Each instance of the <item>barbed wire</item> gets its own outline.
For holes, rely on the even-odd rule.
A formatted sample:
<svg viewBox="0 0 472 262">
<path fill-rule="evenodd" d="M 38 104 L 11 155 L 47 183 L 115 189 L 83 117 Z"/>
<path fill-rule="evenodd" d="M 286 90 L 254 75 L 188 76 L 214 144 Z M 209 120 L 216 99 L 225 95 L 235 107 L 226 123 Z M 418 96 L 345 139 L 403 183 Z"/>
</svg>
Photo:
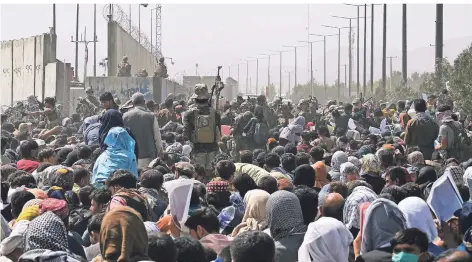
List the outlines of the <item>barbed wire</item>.
<svg viewBox="0 0 472 262">
<path fill-rule="evenodd" d="M 103 16 L 107 22 L 108 20 L 109 22 L 110 8 L 112 8 L 112 19 L 117 22 L 119 26 L 129 34 L 137 41 L 148 51 L 155 57 L 158 59 L 163 56 L 160 52 L 155 45 L 152 45 L 147 36 L 143 32 L 139 32 L 139 28 L 133 24 L 132 24 L 130 19 L 127 13 L 117 4 L 107 4 L 103 9 Z M 130 29 L 130 24 L 132 25 Z M 153 28 L 150 29 L 153 30 Z"/>
</svg>

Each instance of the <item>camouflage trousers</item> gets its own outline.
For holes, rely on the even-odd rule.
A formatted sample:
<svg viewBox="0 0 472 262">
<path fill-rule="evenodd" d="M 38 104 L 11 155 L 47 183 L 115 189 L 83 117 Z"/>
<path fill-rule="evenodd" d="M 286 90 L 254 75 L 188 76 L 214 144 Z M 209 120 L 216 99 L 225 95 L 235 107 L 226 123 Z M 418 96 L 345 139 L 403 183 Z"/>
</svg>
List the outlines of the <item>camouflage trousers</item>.
<svg viewBox="0 0 472 262">
<path fill-rule="evenodd" d="M 193 157 L 194 163 L 197 163 L 201 165 L 206 168 L 205 169 L 207 174 L 207 176 L 211 176 L 212 170 L 213 169 L 211 163 L 215 158 L 218 152 L 216 151 L 214 152 L 203 152 L 194 154 Z"/>
</svg>

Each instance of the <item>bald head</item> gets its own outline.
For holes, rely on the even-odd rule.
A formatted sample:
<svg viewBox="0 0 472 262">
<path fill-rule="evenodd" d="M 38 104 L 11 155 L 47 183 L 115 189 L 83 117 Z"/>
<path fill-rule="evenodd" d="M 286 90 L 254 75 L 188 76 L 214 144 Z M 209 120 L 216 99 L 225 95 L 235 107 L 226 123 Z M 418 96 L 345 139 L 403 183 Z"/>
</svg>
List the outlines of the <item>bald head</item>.
<svg viewBox="0 0 472 262">
<path fill-rule="evenodd" d="M 324 217 L 331 217 L 336 219 L 342 222 L 343 220 L 343 209 L 345 200 L 344 199 L 339 193 L 329 193 L 326 197 L 323 204 L 320 208 L 321 215 Z"/>
</svg>

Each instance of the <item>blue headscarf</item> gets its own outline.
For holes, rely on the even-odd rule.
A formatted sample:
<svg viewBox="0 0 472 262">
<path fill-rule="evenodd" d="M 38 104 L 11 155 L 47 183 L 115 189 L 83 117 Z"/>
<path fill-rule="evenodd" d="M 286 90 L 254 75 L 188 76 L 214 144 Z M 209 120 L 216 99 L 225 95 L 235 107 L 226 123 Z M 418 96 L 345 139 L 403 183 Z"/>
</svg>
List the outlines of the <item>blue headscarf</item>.
<svg viewBox="0 0 472 262">
<path fill-rule="evenodd" d="M 99 182 L 104 182 L 112 173 L 118 169 L 127 170 L 134 174 L 138 179 L 137 160 L 134 151 L 135 141 L 123 127 L 114 127 L 109 130 L 104 142 L 108 148 L 97 158 L 93 170 L 92 184 Z"/>
<path fill-rule="evenodd" d="M 106 146 L 105 140 L 110 129 L 114 127 L 124 127 L 124 123 L 123 121 L 122 114 L 117 110 L 113 109 L 109 109 L 100 117 L 100 121 L 101 125 L 99 131 L 99 144 L 102 151 L 106 149 L 107 145 Z"/>
<path fill-rule="evenodd" d="M 99 115 L 94 115 L 86 118 L 84 120 L 78 131 L 78 133 L 85 133 L 86 128 L 92 124 L 98 123 L 100 119 L 99 120 Z"/>
</svg>

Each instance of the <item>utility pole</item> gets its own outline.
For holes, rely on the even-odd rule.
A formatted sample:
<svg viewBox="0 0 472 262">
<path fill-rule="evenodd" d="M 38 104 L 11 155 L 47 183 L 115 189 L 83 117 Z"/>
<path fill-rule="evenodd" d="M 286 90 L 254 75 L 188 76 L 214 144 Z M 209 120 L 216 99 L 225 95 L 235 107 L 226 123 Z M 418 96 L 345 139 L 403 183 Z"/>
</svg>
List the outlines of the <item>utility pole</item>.
<svg viewBox="0 0 472 262">
<path fill-rule="evenodd" d="M 75 62 L 74 75 L 75 81 L 79 81 L 78 74 L 78 42 L 75 42 Z M 76 9 L 76 40 L 78 39 L 79 21 L 79 4 L 77 4 Z M 110 10 L 111 12 L 111 9 Z"/>
<path fill-rule="evenodd" d="M 338 101 L 340 97 L 340 69 L 341 65 L 340 63 L 341 51 L 340 46 L 341 42 L 340 38 L 341 34 L 341 29 L 347 28 L 351 28 L 349 27 L 337 27 L 326 25 L 321 25 L 324 27 L 338 29 L 338 79 L 337 77 L 338 84 L 337 82 L 338 90 Z"/>
<path fill-rule="evenodd" d="M 96 47 L 96 43 L 97 41 L 92 42 L 94 43 L 93 48 L 94 46 L 94 57 L 93 62 L 94 60 L 93 70 L 93 74 L 95 78 L 96 76 L 96 64 L 97 66 L 96 55 L 97 52 Z M 96 4 L 94 4 L 94 33 L 93 33 L 95 41 L 97 39 L 96 30 L 97 23 L 96 22 L 96 16 L 97 12 L 96 8 Z"/>
<path fill-rule="evenodd" d="M 437 89 L 441 89 L 445 88 L 443 87 L 441 82 L 443 70 L 442 66 L 443 52 L 443 4 L 436 4 L 436 30 L 435 35 L 436 33 L 435 42 L 435 69 L 437 77 L 437 81 L 436 85 Z"/>
<path fill-rule="evenodd" d="M 323 38 L 323 40 L 320 40 L 324 42 L 323 47 L 324 52 L 323 65 L 323 79 L 325 94 L 325 101 L 327 98 L 327 91 L 326 74 L 326 37 L 331 36 L 335 36 L 336 34 L 327 35 L 315 34 L 309 34 L 311 35 L 318 36 L 322 36 Z"/>
<path fill-rule="evenodd" d="M 282 94 L 282 51 L 280 51 L 280 69 L 279 76 L 280 80 L 278 81 L 280 81 L 279 86 L 279 95 L 281 98 Z"/>
<path fill-rule="evenodd" d="M 366 94 L 366 63 L 367 65 L 366 57 L 367 49 L 366 51 L 367 45 L 367 19 L 364 19 L 364 56 L 363 63 L 364 61 L 363 70 L 364 68 L 363 75 L 363 93 Z M 365 4 L 364 7 L 364 15 L 367 16 L 367 4 Z"/>
<path fill-rule="evenodd" d="M 132 30 L 132 6 L 133 5 L 129 4 L 129 31 L 131 34 Z"/>
<path fill-rule="evenodd" d="M 246 73 L 246 95 L 248 94 L 249 86 L 248 87 L 249 72 L 249 62 L 250 61 L 246 60 L 246 70 L 247 68 Z"/>
<path fill-rule="evenodd" d="M 56 6 L 57 5 L 53 4 L 53 23 L 52 30 L 53 34 L 56 34 Z"/>
<path fill-rule="evenodd" d="M 271 84 L 270 79 L 270 59 L 271 55 L 275 55 L 273 54 L 262 54 L 263 56 L 267 56 L 268 60 L 268 69 L 267 67 L 268 80 L 267 87 L 269 91 L 269 89 Z"/>
<path fill-rule="evenodd" d="M 75 39 L 75 41 L 71 35 L 71 42 L 76 43 L 77 46 L 79 43 L 83 43 L 85 46 L 84 66 L 84 74 L 83 81 L 85 84 L 85 79 L 87 75 L 87 71 L 88 55 L 88 44 L 90 43 L 94 43 L 98 42 L 96 35 L 94 35 L 94 39 L 92 40 L 87 40 L 86 37 L 87 32 L 86 31 L 86 27 L 85 27 L 83 39 L 81 34 L 81 40 Z"/>
<path fill-rule="evenodd" d="M 312 57 L 313 52 L 311 51 L 313 51 L 312 46 L 313 48 L 313 43 L 320 42 L 324 40 L 319 40 L 321 41 L 298 41 L 300 42 L 304 42 L 309 44 L 310 60 L 310 80 L 311 92 L 311 96 L 314 96 L 314 91 L 313 74 L 313 55 Z"/>
<path fill-rule="evenodd" d="M 392 89 L 392 85 L 393 73 L 393 66 L 392 59 L 397 58 L 397 56 L 388 56 L 390 57 L 386 57 L 390 60 L 390 89 Z"/>
<path fill-rule="evenodd" d="M 149 5 L 147 4 L 139 4 L 138 9 L 138 41 L 141 45 L 141 31 L 140 14 L 141 6 L 145 7 L 145 8 Z"/>
<path fill-rule="evenodd" d="M 258 91 L 258 76 L 259 64 L 258 60 L 259 62 L 259 58 L 254 57 L 250 57 L 248 58 L 255 59 L 256 61 L 256 95 Z"/>
<path fill-rule="evenodd" d="M 360 90 L 360 51 L 359 49 L 360 45 L 359 38 L 360 40 L 359 34 L 360 36 L 360 23 L 359 19 L 363 17 L 360 17 L 360 7 L 365 5 L 346 4 L 344 5 L 355 6 L 357 7 L 357 69 L 357 93 L 359 96 Z"/>
<path fill-rule="evenodd" d="M 297 81 L 297 48 L 299 47 L 303 47 L 301 46 L 282 46 L 285 47 L 290 48 L 294 48 L 294 61 L 295 65 L 294 68 L 295 66 L 294 76 L 295 78 L 294 79 L 295 81 L 294 86 L 297 86 L 298 82 Z"/>
<path fill-rule="evenodd" d="M 347 85 L 347 64 L 342 65 L 344 66 L 345 79 L 343 80 L 345 80 L 344 85 L 344 89 L 346 89 Z"/>
<path fill-rule="evenodd" d="M 386 37 L 387 31 L 387 6 L 385 3 L 383 6 L 383 48 L 382 67 L 382 95 L 385 95 L 386 93 L 386 55 L 387 35 Z"/>
<path fill-rule="evenodd" d="M 288 97 L 290 97 L 290 93 L 291 81 L 291 73 L 289 70 L 288 75 L 289 73 L 288 84 Z"/>
<path fill-rule="evenodd" d="M 408 77 L 407 70 L 407 4 L 403 4 L 402 7 L 402 66 L 403 86 L 407 86 Z"/>
</svg>

